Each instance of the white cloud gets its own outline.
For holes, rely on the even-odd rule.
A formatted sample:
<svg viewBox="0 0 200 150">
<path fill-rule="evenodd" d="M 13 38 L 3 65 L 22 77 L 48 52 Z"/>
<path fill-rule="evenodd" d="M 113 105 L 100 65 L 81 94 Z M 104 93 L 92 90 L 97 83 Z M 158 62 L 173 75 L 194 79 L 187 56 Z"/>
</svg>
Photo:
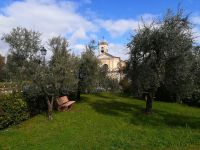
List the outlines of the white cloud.
<svg viewBox="0 0 200 150">
<path fill-rule="evenodd" d="M 111 20 L 113 19 L 105 20 L 97 17 L 97 14 L 89 9 L 86 8 L 86 15 L 78 13 L 78 9 L 81 5 L 93 3 L 91 0 L 81 0 L 80 3 L 74 1 L 54 0 L 24 0 L 20 1 L 15 1 L 11 3 L 7 6 L 0 9 L 0 39 L 2 34 L 10 32 L 12 28 L 19 26 L 41 32 L 43 41 L 47 41 L 51 37 L 59 35 L 65 36 L 69 40 L 71 47 L 75 54 L 80 54 L 83 50 L 85 45 L 77 43 L 81 40 L 88 41 L 92 39 L 98 40 L 97 37 L 97 32 L 102 31 L 101 29 L 105 29 L 112 37 L 117 38 L 126 33 L 133 31 L 138 28 L 141 18 L 139 17 L 135 19 L 125 19 Z M 111 43 L 109 46 L 110 48 L 110 53 L 117 56 L 122 56 L 123 59 L 127 59 L 125 53 L 126 49 L 123 45 Z M 8 49 L 8 45 L 1 41 L 0 42 L 0 54 L 6 55 Z M 149 14 L 145 14 L 141 17 L 146 21 L 150 21 L 154 15 Z M 47 42 L 43 42 L 44 44 Z"/>
<path fill-rule="evenodd" d="M 38 31 L 42 33 L 43 40 L 46 40 L 51 37 L 57 35 L 71 35 L 71 37 L 67 37 L 74 43 L 80 39 L 87 39 L 89 34 L 96 32 L 98 30 L 96 25 L 82 16 L 76 12 L 77 7 L 76 3 L 72 2 L 63 1 L 49 0 L 27 0 L 23 1 L 16 1 L 12 3 L 6 7 L 1 10 L 2 14 L 0 14 L 0 37 L 4 33 L 8 33 L 13 28 L 19 26 L 24 27 Z M 0 48 L 0 53 L 5 53 L 5 51 L 3 52 Z M 2 41 L 1 44 L 2 46 Z"/>
<path fill-rule="evenodd" d="M 77 40 L 82 39 L 88 39 L 88 35 L 87 37 L 86 33 L 83 28 L 81 28 L 75 31 L 74 32 L 72 35 L 69 40 L 71 44 L 72 42 L 72 44 L 75 43 Z"/>
<path fill-rule="evenodd" d="M 72 46 L 72 50 L 74 53 L 75 51 L 77 55 L 78 54 L 80 57 L 82 51 L 83 52 L 85 49 L 85 45 L 81 44 L 76 44 Z"/>
<path fill-rule="evenodd" d="M 191 20 L 194 24 L 196 24 L 200 25 L 200 16 L 193 16 Z"/>
<path fill-rule="evenodd" d="M 149 23 L 153 21 L 152 20 L 157 16 L 150 14 L 146 14 L 148 13 L 144 14 L 139 17 L 136 18 L 138 19 L 127 19 L 111 20 L 97 20 L 97 21 L 100 25 L 102 27 L 106 29 L 111 35 L 111 36 L 116 37 L 120 36 L 126 33 L 127 32 L 132 32 L 137 29 L 138 29 L 138 28 L 141 23 L 141 20 L 142 18 L 145 23 Z"/>
<path fill-rule="evenodd" d="M 198 29 L 198 27 L 194 27 L 196 28 L 193 28 L 193 31 L 194 39 L 196 43 L 200 43 L 200 26 Z"/>
<path fill-rule="evenodd" d="M 8 50 L 9 48 L 8 44 L 0 40 L 0 55 L 7 56 Z"/>
<path fill-rule="evenodd" d="M 132 31 L 138 27 L 138 21 L 130 19 L 129 20 L 121 19 L 119 20 L 100 20 L 98 21 L 101 26 L 102 27 L 106 29 L 111 35 L 111 36 L 115 37 L 120 36 L 127 32 L 132 30 Z"/>
<path fill-rule="evenodd" d="M 128 58 L 128 50 L 126 46 L 126 45 L 119 44 L 113 43 L 109 43 L 108 50 L 109 53 L 117 57 L 121 57 L 122 60 L 127 60 Z"/>
</svg>

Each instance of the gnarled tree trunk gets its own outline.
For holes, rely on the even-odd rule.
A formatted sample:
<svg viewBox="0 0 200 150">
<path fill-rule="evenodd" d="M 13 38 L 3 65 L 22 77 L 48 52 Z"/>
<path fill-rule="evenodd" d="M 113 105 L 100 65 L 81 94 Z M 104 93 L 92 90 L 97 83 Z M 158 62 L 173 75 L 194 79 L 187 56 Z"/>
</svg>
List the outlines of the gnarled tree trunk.
<svg viewBox="0 0 200 150">
<path fill-rule="evenodd" d="M 182 103 L 182 101 L 178 93 L 176 96 L 176 102 L 180 104 Z"/>
<path fill-rule="evenodd" d="M 47 97 L 46 97 L 48 108 L 48 112 L 47 113 L 49 120 L 52 120 L 53 119 L 52 115 L 53 109 L 53 97 L 51 97 L 51 99 Z"/>
<path fill-rule="evenodd" d="M 145 112 L 147 113 L 151 113 L 152 111 L 153 98 L 153 94 L 149 93 L 146 95 L 146 107 Z"/>
<path fill-rule="evenodd" d="M 79 79 L 78 83 L 77 96 L 77 101 L 80 101 L 81 88 L 80 81 Z"/>
</svg>

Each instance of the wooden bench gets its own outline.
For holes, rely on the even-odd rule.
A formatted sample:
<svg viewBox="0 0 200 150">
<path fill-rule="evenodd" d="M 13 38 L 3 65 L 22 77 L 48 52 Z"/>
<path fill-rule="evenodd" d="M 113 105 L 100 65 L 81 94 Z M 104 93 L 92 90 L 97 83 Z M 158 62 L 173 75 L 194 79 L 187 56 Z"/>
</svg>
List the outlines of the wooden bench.
<svg viewBox="0 0 200 150">
<path fill-rule="evenodd" d="M 75 101 L 69 101 L 68 97 L 66 96 L 61 96 L 63 97 L 59 97 L 57 100 L 58 106 L 58 110 L 61 111 L 69 110 L 71 107 L 74 102 L 75 104 Z"/>
</svg>

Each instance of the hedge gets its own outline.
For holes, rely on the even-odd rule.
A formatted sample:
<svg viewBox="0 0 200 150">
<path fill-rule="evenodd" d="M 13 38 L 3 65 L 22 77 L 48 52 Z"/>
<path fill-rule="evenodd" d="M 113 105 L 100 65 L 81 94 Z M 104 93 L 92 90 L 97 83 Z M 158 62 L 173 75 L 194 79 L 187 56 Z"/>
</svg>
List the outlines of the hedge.
<svg viewBox="0 0 200 150">
<path fill-rule="evenodd" d="M 4 95 L 0 95 L 0 129 L 2 129 L 8 127 L 8 126 L 18 124 L 23 121 L 29 118 L 30 116 L 29 111 L 27 105 L 22 96 L 23 95 L 17 94 L 2 94 Z"/>
</svg>

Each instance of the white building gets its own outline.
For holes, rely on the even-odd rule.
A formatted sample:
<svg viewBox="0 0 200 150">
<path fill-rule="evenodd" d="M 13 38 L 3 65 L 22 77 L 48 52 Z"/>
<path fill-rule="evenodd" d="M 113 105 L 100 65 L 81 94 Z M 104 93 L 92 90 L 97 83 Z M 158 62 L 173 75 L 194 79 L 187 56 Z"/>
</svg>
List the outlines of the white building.
<svg viewBox="0 0 200 150">
<path fill-rule="evenodd" d="M 121 71 L 124 66 L 125 68 L 126 63 L 119 57 L 114 56 L 108 53 L 108 43 L 105 41 L 101 41 L 98 43 L 99 55 L 97 57 L 99 60 L 102 66 L 106 67 L 108 70 L 108 75 L 113 78 L 117 79 L 119 82 L 120 80 L 123 76 L 123 75 Z"/>
</svg>

